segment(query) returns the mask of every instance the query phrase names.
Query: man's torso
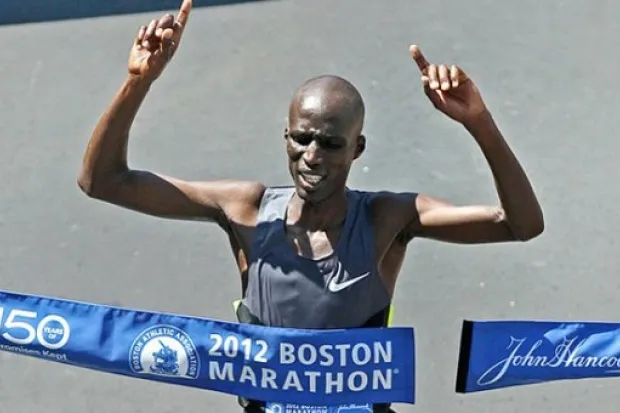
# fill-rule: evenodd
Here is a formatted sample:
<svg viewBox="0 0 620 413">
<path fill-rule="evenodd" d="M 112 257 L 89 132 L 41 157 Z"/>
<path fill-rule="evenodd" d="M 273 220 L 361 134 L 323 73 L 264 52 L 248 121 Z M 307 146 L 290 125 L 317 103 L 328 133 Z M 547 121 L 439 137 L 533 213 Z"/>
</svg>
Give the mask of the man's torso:
<svg viewBox="0 0 620 413">
<path fill-rule="evenodd" d="M 322 311 L 331 314 L 351 312 L 355 302 L 386 303 L 392 296 L 396 279 L 404 258 L 406 246 L 399 238 L 404 223 L 398 221 L 399 214 L 389 210 L 390 194 L 347 190 L 348 203 L 347 214 L 334 243 L 333 253 L 311 259 L 299 256 L 292 243 L 288 242 L 283 220 L 289 200 L 294 192 L 293 188 L 267 188 L 260 204 L 250 210 L 229 215 L 227 230 L 233 251 L 242 276 L 242 296 L 250 303 L 255 299 L 262 299 L 264 308 L 267 300 L 273 308 L 279 305 L 288 306 L 288 312 L 305 311 L 309 304 L 323 303 Z M 265 322 L 291 327 L 296 327 L 306 323 L 317 326 L 322 324 L 316 320 L 299 320 L 298 325 L 284 325 L 285 320 L 274 313 L 272 319 Z M 361 294 L 366 289 L 378 294 L 374 297 Z M 351 284 L 350 293 L 341 287 Z"/>
<path fill-rule="evenodd" d="M 236 312 L 240 322 L 292 328 L 339 328 L 378 327 L 386 325 L 392 297 L 393 284 L 404 255 L 404 247 L 399 248 L 396 229 L 401 225 L 393 220 L 382 219 L 381 200 L 377 203 L 374 193 L 347 190 L 347 213 L 330 249 L 309 247 L 311 258 L 293 246 L 286 229 L 286 211 L 295 188 L 267 188 L 255 213 L 248 214 L 250 219 L 244 222 L 239 221 L 228 229 L 232 247 L 243 275 L 243 301 Z M 264 402 L 238 399 L 247 411 L 263 411 Z M 373 411 L 383 413 L 389 410 L 389 403 L 373 406 Z M 319 256 L 311 256 L 319 250 Z"/>
</svg>

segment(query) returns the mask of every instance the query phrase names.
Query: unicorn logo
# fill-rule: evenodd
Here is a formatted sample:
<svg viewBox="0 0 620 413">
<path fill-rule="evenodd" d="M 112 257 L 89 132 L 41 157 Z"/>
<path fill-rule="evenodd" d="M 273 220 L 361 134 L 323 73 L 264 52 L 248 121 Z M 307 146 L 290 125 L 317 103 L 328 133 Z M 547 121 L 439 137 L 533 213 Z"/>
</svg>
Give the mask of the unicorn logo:
<svg viewBox="0 0 620 413">
<path fill-rule="evenodd" d="M 135 374 L 161 376 L 175 378 L 197 379 L 200 373 L 200 360 L 195 345 L 189 336 L 177 327 L 168 325 L 159 325 L 147 329 L 140 333 L 131 346 L 129 353 L 129 363 L 132 370 Z"/>
<path fill-rule="evenodd" d="M 159 351 L 152 353 L 154 360 L 154 366 L 150 366 L 150 371 L 155 374 L 162 375 L 177 375 L 179 370 L 179 365 L 178 361 L 177 352 L 170 347 L 165 344 L 162 340 L 158 340 L 161 347 Z"/>
<path fill-rule="evenodd" d="M 265 413 L 284 413 L 282 404 L 276 403 L 268 403 L 265 409 Z"/>
</svg>

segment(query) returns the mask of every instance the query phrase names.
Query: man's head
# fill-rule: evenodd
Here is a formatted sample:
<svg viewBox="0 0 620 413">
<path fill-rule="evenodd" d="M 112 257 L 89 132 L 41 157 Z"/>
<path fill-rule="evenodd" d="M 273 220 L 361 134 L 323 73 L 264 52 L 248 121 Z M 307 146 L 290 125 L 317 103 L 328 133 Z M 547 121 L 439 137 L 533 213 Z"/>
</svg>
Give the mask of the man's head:
<svg viewBox="0 0 620 413">
<path fill-rule="evenodd" d="M 361 134 L 364 122 L 365 108 L 361 95 L 351 83 L 337 76 L 321 76 L 306 81 L 295 93 L 289 107 L 288 126 L 285 133 L 286 145 L 289 162 L 289 169 L 300 197 L 307 201 L 317 203 L 344 189 L 352 163 L 365 150 L 365 137 Z"/>
</svg>

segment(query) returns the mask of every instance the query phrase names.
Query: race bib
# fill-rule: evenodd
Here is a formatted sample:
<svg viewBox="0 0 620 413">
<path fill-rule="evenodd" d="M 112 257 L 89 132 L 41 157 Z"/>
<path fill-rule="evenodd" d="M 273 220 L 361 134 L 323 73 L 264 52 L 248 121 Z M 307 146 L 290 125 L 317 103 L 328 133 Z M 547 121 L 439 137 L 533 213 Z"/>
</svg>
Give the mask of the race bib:
<svg viewBox="0 0 620 413">
<path fill-rule="evenodd" d="M 329 406 L 348 406 L 391 402 L 414 403 L 414 333 L 412 328 L 371 328 L 344 330 L 298 330 L 232 323 L 202 318 L 142 311 L 0 291 L 0 350 L 109 373 L 226 393 L 256 400 L 276 400 L 284 404 L 313 405 L 318 400 Z"/>
<path fill-rule="evenodd" d="M 373 409 L 371 403 L 363 404 L 355 404 L 343 405 L 335 407 L 323 406 L 311 406 L 295 404 L 271 403 L 267 403 L 265 413 L 373 413 Z"/>
</svg>

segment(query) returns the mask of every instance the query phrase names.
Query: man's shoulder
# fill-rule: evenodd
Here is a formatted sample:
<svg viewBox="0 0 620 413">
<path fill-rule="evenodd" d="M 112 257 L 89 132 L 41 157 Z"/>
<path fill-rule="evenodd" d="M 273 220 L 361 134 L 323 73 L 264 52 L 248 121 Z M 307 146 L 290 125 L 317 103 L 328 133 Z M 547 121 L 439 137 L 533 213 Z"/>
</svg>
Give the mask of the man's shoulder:
<svg viewBox="0 0 620 413">
<path fill-rule="evenodd" d="M 229 179 L 231 180 L 224 180 L 218 181 L 218 185 L 227 200 L 252 205 L 258 205 L 264 194 L 268 186 L 258 181 L 236 180 Z"/>
<path fill-rule="evenodd" d="M 386 189 L 374 190 L 350 189 L 350 191 L 365 199 L 372 209 L 378 213 L 385 213 L 396 212 L 404 208 L 408 208 L 415 204 L 416 199 L 420 194 L 416 192 L 406 191 L 384 190 Z"/>
<path fill-rule="evenodd" d="M 404 234 L 403 231 L 412 220 L 416 219 L 417 211 L 416 201 L 419 194 L 418 192 L 387 190 L 366 190 L 356 192 L 366 199 L 366 200 L 376 236 L 380 239 L 392 241 L 396 239 L 405 245 L 411 238 L 408 234 Z"/>
<path fill-rule="evenodd" d="M 222 223 L 228 221 L 250 223 L 255 220 L 255 216 L 260 206 L 264 194 L 267 188 L 266 184 L 256 181 L 234 180 L 221 180 L 217 182 L 218 194 L 218 202 L 222 210 Z"/>
</svg>

